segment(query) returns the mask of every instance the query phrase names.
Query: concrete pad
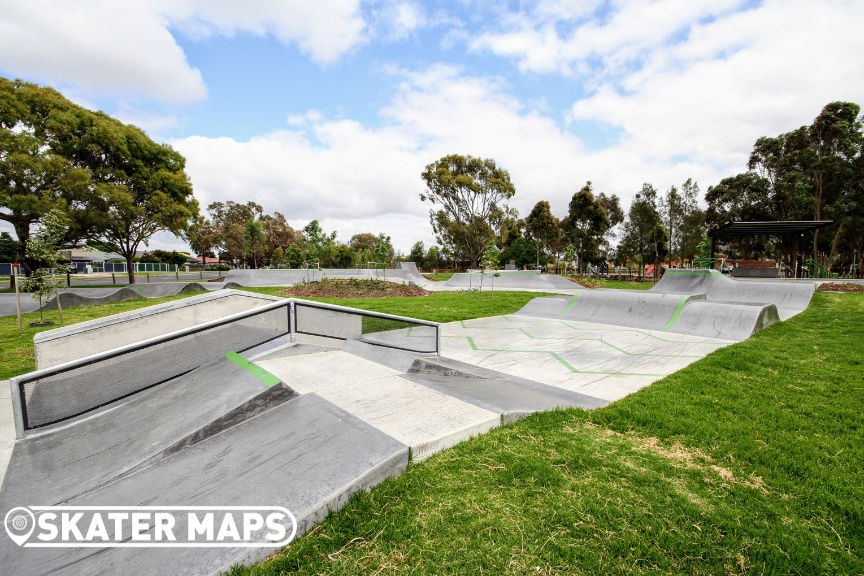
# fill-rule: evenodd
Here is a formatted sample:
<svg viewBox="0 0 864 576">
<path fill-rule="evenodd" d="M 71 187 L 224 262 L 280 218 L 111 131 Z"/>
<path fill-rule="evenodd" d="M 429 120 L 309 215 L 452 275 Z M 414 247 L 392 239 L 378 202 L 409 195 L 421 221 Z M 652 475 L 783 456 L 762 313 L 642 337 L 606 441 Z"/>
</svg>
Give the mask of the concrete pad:
<svg viewBox="0 0 864 576">
<path fill-rule="evenodd" d="M 405 374 L 405 378 L 461 400 L 502 415 L 505 423 L 510 423 L 533 412 L 561 407 L 595 408 L 607 405 L 607 401 L 494 371 L 443 357 L 431 356 L 418 357 L 395 350 L 372 345 L 357 341 L 345 341 L 342 350 L 391 368 Z"/>
<path fill-rule="evenodd" d="M 442 355 L 459 361 L 609 401 L 617 400 L 689 364 L 715 350 L 733 343 L 729 340 L 690 336 L 642 329 L 632 329 L 599 324 L 511 315 L 443 324 Z"/>
<path fill-rule="evenodd" d="M 322 519 L 328 510 L 340 508 L 351 496 L 403 471 L 408 463 L 407 447 L 318 397 L 310 394 L 279 405 L 203 441 L 164 458 L 143 469 L 70 500 L 69 505 L 88 506 L 110 505 L 221 506 L 282 506 L 290 510 L 298 519 L 298 536 Z M 7 573 L 20 575 L 51 574 L 214 574 L 228 570 L 232 564 L 256 562 L 273 553 L 273 548 L 175 548 L 47 549 L 17 548 L 8 537 L 0 540 L 0 562 Z M 26 498 L 15 505 L 39 505 L 38 499 Z M 184 531 L 186 527 L 178 522 L 175 530 Z"/>
<path fill-rule="evenodd" d="M 332 351 L 316 354 L 259 360 L 257 364 L 300 393 L 315 393 L 410 447 L 412 460 L 420 460 L 434 453 L 471 437 L 485 432 L 499 425 L 500 415 L 407 380 L 399 371 L 342 351 Z"/>
</svg>

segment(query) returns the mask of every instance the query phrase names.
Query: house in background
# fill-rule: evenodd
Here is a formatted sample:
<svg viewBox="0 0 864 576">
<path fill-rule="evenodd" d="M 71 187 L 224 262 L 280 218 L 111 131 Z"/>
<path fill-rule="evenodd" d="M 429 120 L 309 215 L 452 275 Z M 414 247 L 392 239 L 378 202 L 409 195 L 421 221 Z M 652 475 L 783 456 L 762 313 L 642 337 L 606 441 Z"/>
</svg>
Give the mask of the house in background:
<svg viewBox="0 0 864 576">
<path fill-rule="evenodd" d="M 117 271 L 125 270 L 125 259 L 119 254 L 108 252 L 103 252 L 94 248 L 85 247 L 61 250 L 60 253 L 69 263 L 70 272 L 73 268 L 79 273 L 103 272 L 106 271 L 106 262 L 118 262 L 123 264 L 118 267 Z M 113 269 L 108 271 L 113 271 L 114 266 L 109 267 Z"/>
</svg>

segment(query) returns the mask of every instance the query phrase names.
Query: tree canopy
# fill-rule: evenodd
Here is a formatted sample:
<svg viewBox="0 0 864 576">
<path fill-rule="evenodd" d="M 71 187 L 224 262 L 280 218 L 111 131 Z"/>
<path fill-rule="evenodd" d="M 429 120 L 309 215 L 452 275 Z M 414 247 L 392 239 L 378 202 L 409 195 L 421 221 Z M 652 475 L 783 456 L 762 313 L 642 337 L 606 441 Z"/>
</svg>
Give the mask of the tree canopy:
<svg viewBox="0 0 864 576">
<path fill-rule="evenodd" d="M 38 222 L 52 209 L 63 210 L 69 223 L 59 243 L 68 245 L 83 240 L 122 254 L 129 264 L 130 282 L 134 282 L 132 259 L 140 244 L 147 244 L 152 235 L 163 229 L 179 235 L 198 211 L 185 170 L 185 158 L 168 146 L 154 143 L 140 129 L 123 123 L 101 112 L 93 112 L 70 102 L 55 90 L 27 83 L 0 78 L 0 218 L 13 224 L 19 241 L 19 256 L 29 271 L 35 265 L 26 258 L 26 244 L 32 225 Z"/>
<path fill-rule="evenodd" d="M 506 201 L 513 197 L 516 191 L 508 172 L 497 166 L 494 160 L 454 154 L 446 156 L 427 166 L 421 175 L 427 186 L 427 192 L 420 195 L 421 200 L 430 202 L 439 209 L 430 209 L 430 221 L 439 244 L 452 251 L 461 249 L 470 266 L 476 266 L 488 243 L 500 228 L 507 214 Z"/>
<path fill-rule="evenodd" d="M 852 251 L 857 247 L 861 253 L 864 218 L 864 135 L 859 105 L 852 103 L 839 101 L 827 104 L 812 123 L 783 134 L 758 138 L 749 157 L 747 172 L 723 179 L 718 185 L 709 189 L 706 195 L 708 224 L 714 225 L 730 220 L 807 220 L 834 219 L 834 225 L 810 234 L 801 250 L 830 265 L 846 268 L 851 264 Z M 745 257 L 757 257 L 774 251 L 784 253 L 788 261 L 796 248 L 796 237 L 778 240 L 745 238 L 730 240 L 729 248 Z"/>
</svg>

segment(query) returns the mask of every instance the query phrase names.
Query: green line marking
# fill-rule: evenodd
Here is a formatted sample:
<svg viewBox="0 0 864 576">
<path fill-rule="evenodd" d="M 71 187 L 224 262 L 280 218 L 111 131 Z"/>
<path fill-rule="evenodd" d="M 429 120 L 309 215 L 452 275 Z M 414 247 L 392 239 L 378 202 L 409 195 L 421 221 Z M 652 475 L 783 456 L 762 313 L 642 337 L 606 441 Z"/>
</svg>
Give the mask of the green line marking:
<svg viewBox="0 0 864 576">
<path fill-rule="evenodd" d="M 591 331 L 614 332 L 631 332 L 649 337 L 663 342 L 679 344 L 713 344 L 715 343 L 705 340 L 694 341 L 676 340 L 671 340 L 659 337 L 647 330 L 633 329 L 627 329 L 588 328 L 573 326 L 561 320 L 560 323 L 567 327 L 577 331 Z"/>
<path fill-rule="evenodd" d="M 280 379 L 259 366 L 249 361 L 237 353 L 232 351 L 225 354 L 226 358 L 264 383 L 267 387 L 271 387 L 282 382 Z"/>
<path fill-rule="evenodd" d="M 557 317 L 558 318 L 562 317 L 570 311 L 576 302 L 576 301 L 582 292 L 581 290 L 575 293 L 565 308 Z"/>
<path fill-rule="evenodd" d="M 630 352 L 611 343 L 603 339 L 602 335 L 598 338 L 559 337 L 542 337 L 533 335 L 523 328 L 517 329 L 527 336 L 532 339 L 545 340 L 560 340 L 573 341 L 598 342 L 607 346 L 623 354 L 630 356 L 660 357 L 665 358 L 701 358 L 704 356 L 696 355 L 659 354 L 645 353 L 636 353 Z"/>
<path fill-rule="evenodd" d="M 672 328 L 677 321 L 683 308 L 687 301 L 690 296 L 686 295 L 680 298 L 678 302 L 677 306 L 672 316 L 669 321 L 661 330 L 665 332 Z"/>
<path fill-rule="evenodd" d="M 571 372 L 579 374 L 608 375 L 633 376 L 639 376 L 662 377 L 667 374 L 647 373 L 632 373 L 612 371 L 588 371 L 580 370 L 574 367 L 556 353 L 548 350 L 523 350 L 501 349 L 484 349 L 477 346 L 472 337 L 466 337 L 469 344 L 474 351 L 478 351 L 498 353 L 531 353 L 535 354 L 542 353 L 548 354 L 565 367 Z"/>
</svg>

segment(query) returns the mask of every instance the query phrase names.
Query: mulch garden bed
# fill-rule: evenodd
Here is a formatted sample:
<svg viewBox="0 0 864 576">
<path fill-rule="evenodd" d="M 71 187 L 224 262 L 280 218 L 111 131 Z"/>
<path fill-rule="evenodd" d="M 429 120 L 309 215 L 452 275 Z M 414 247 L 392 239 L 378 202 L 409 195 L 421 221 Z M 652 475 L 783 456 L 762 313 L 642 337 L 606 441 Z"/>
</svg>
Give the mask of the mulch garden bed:
<svg viewBox="0 0 864 576">
<path fill-rule="evenodd" d="M 864 292 L 864 284 L 842 283 L 824 283 L 818 286 L 817 290 L 829 292 Z"/>
<path fill-rule="evenodd" d="M 302 297 L 341 298 L 374 298 L 420 296 L 425 296 L 433 293 L 415 286 L 374 279 L 325 279 L 319 281 L 294 285 L 278 292 L 280 295 Z"/>
</svg>

